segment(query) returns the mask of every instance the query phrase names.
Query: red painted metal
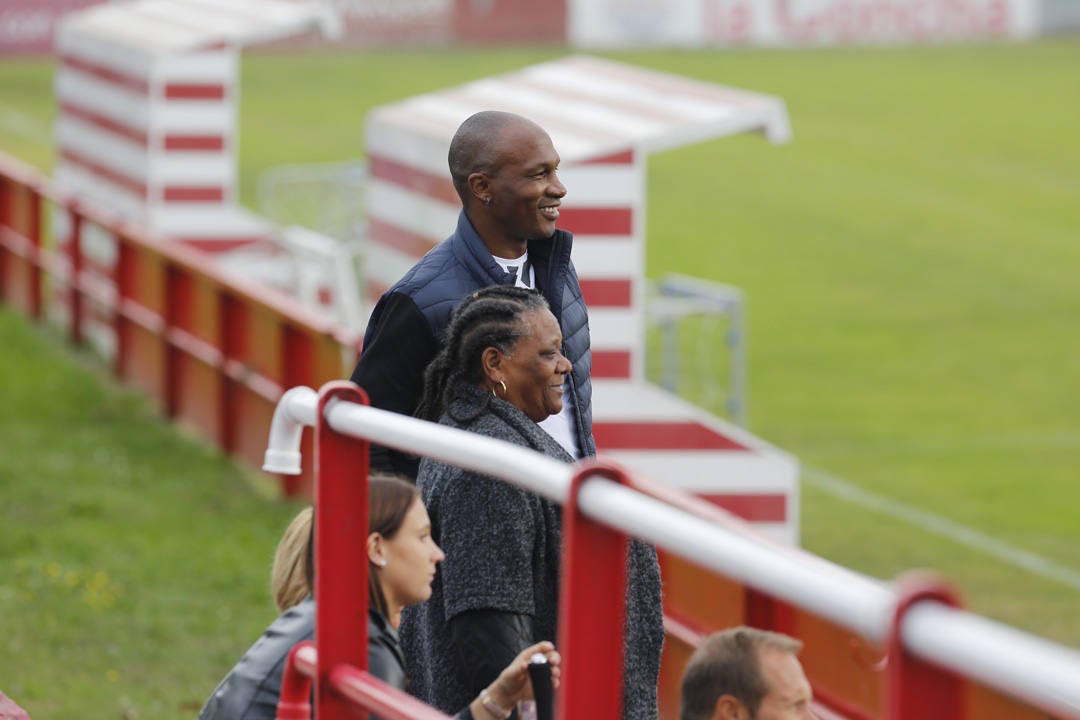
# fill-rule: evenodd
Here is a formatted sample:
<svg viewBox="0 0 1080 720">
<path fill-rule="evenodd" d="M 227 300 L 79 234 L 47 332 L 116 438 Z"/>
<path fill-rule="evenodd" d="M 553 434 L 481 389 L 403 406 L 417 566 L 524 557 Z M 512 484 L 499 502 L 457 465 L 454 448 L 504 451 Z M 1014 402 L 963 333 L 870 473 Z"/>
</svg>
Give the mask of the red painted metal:
<svg viewBox="0 0 1080 720">
<path fill-rule="evenodd" d="M 375 153 L 369 153 L 369 174 L 373 178 L 396 185 L 444 203 L 452 205 L 460 205 L 460 199 L 449 177 L 445 172 L 435 173 L 401 163 L 394 159 Z"/>
<path fill-rule="evenodd" d="M 368 228 L 370 240 L 382 246 L 399 251 L 411 258 L 420 258 L 439 243 L 431 239 L 404 229 L 394 224 L 371 216 Z"/>
<path fill-rule="evenodd" d="M 332 690 L 331 673 L 340 664 L 348 664 L 362 670 L 367 668 L 367 608 L 368 564 L 367 560 L 369 443 L 341 435 L 330 428 L 325 418 L 326 405 L 333 400 L 343 400 L 368 405 L 367 394 L 349 381 L 333 381 L 322 386 L 319 395 L 315 447 L 317 474 L 315 518 L 316 585 L 316 639 L 319 655 L 316 689 L 316 716 L 320 718 L 347 717 L 351 706 L 348 700 Z"/>
<path fill-rule="evenodd" d="M 560 226 L 576 235 L 608 235 L 613 236 L 630 235 L 633 231 L 633 208 L 627 207 L 595 208 L 579 207 L 563 207 L 560 212 Z"/>
<path fill-rule="evenodd" d="M 225 149 L 226 139 L 223 135 L 215 134 L 198 135 L 194 134 L 167 134 L 162 141 L 162 147 L 167 151 L 197 151 L 201 152 L 212 151 L 221 151 Z"/>
<path fill-rule="evenodd" d="M 708 636 L 695 627 L 669 614 L 665 613 L 663 618 L 665 634 L 685 644 L 695 648 L 699 646 Z"/>
<path fill-rule="evenodd" d="M 184 343 L 184 338 L 179 336 L 178 330 L 183 328 L 190 298 L 190 276 L 177 266 L 170 264 L 165 267 L 164 300 L 164 316 L 167 329 L 161 336 L 163 358 L 161 387 L 163 393 L 161 399 L 163 411 L 168 418 L 175 418 L 178 414 L 181 392 L 181 363 L 183 351 L 195 349 L 192 343 Z"/>
<path fill-rule="evenodd" d="M 503 0 L 499 2 L 479 3 L 472 0 L 454 0 L 449 20 L 452 27 L 453 38 L 458 43 L 474 45 L 524 43 L 532 45 L 549 43 L 556 44 L 566 42 L 568 22 L 568 0 L 556 0 L 552 2 L 536 3 L 529 0 Z"/>
<path fill-rule="evenodd" d="M 67 245 L 70 267 L 69 303 L 70 315 L 69 337 L 72 343 L 79 344 L 83 341 L 83 298 L 82 283 L 83 265 L 82 238 L 83 216 L 79 213 L 76 204 L 72 203 L 68 209 L 70 227 Z"/>
<path fill-rule="evenodd" d="M 735 439 L 723 435 L 709 427 L 695 422 L 656 422 L 642 421 L 614 422 L 609 421 L 594 423 L 594 434 L 597 446 L 606 450 L 623 449 L 646 450 L 654 449 L 673 450 L 719 450 L 748 451 L 747 447 Z"/>
<path fill-rule="evenodd" d="M 122 309 L 132 300 L 135 288 L 136 257 L 134 248 L 131 244 L 117 240 L 117 259 L 113 271 L 113 279 L 116 290 L 116 302 L 113 308 L 113 327 L 116 344 L 116 349 L 113 361 L 113 371 L 115 376 L 119 378 L 124 376 L 125 369 L 128 367 L 132 344 L 130 335 L 132 330 L 129 326 L 131 321 L 126 317 Z"/>
<path fill-rule="evenodd" d="M 43 267 L 41 226 L 41 196 L 29 183 L 25 183 L 15 176 L 5 178 L 0 175 L 0 297 L 22 309 L 33 319 L 42 318 L 41 271 Z"/>
<path fill-rule="evenodd" d="M 589 159 L 579 164 L 588 165 L 628 165 L 633 163 L 634 159 L 634 152 L 631 148 L 604 156 Z"/>
<path fill-rule="evenodd" d="M 110 83 L 126 89 L 145 94 L 149 92 L 150 84 L 144 77 L 124 72 L 68 54 L 61 54 L 60 61 L 65 69 L 77 71 L 91 76 L 98 80 Z"/>
<path fill-rule="evenodd" d="M 86 156 L 82 153 L 70 147 L 61 144 L 59 154 L 64 161 L 80 167 L 115 186 L 124 189 L 140 200 L 146 199 L 149 195 L 148 187 L 141 179 L 133 177 L 123 172 L 111 168 Z"/>
<path fill-rule="evenodd" d="M 633 283 L 631 279 L 590 279 L 586 278 L 580 280 L 582 293 L 588 307 L 608 307 L 627 308 L 631 306 L 633 298 Z"/>
<path fill-rule="evenodd" d="M 281 355 L 283 359 L 282 374 L 283 386 L 287 388 L 297 385 L 304 384 L 304 379 L 312 377 L 314 368 L 313 347 L 311 337 L 299 328 L 289 325 L 283 329 L 281 337 L 282 346 Z"/>
<path fill-rule="evenodd" d="M 151 145 L 150 136 L 144 128 L 132 123 L 119 120 L 83 106 L 76 101 L 66 100 L 58 103 L 61 114 L 78 120 L 113 136 L 141 146 Z M 221 151 L 225 148 L 226 140 L 222 134 L 192 134 L 168 133 L 161 137 L 160 144 L 165 151 Z"/>
<path fill-rule="evenodd" d="M 42 196 L 36 192 L 30 192 L 27 201 L 27 237 L 29 241 L 29 256 L 32 263 L 27 285 L 29 310 L 32 318 L 39 320 L 43 317 L 42 273 L 37 270 L 42 267 L 41 251 L 43 246 L 42 227 Z"/>
<path fill-rule="evenodd" d="M 821 720 L 826 720 L 826 715 L 843 720 L 872 720 L 879 716 L 869 714 L 859 707 L 838 695 L 822 690 L 813 684 L 813 680 L 811 679 L 815 697 L 815 710 L 819 715 Z M 826 708 L 829 712 L 822 712 L 822 708 Z"/>
<path fill-rule="evenodd" d="M 623 485 L 631 485 L 626 471 L 611 461 L 588 459 L 578 463 L 563 514 L 563 529 L 558 646 L 564 658 L 564 669 L 557 704 L 558 717 L 621 718 L 623 699 L 623 653 L 625 617 L 627 536 L 587 518 L 577 509 L 578 494 L 585 482 L 592 478 L 604 478 Z"/>
<path fill-rule="evenodd" d="M 346 665 L 340 665 L 331 670 L 331 683 L 335 691 L 357 705 L 367 708 L 383 720 L 448 720 L 449 716 L 404 692 L 399 690 L 366 672 Z"/>
<path fill-rule="evenodd" d="M 14 253 L 14 248 L 9 246 L 9 237 L 17 239 L 17 234 L 13 231 L 12 212 L 14 190 L 17 185 L 6 177 L 0 175 L 0 298 L 11 302 L 9 273 L 14 266 L 9 260 L 9 253 Z"/>
<path fill-rule="evenodd" d="M 226 252 L 242 248 L 269 248 L 270 246 L 267 236 L 254 234 L 237 236 L 233 235 L 187 236 L 177 235 L 170 239 L 185 246 L 200 251 L 217 253 Z"/>
<path fill-rule="evenodd" d="M 227 452 L 234 452 L 237 446 L 237 424 L 239 420 L 239 408 L 240 402 L 237 378 L 228 371 L 245 353 L 245 343 L 246 307 L 237 301 L 233 295 L 222 288 L 217 292 L 218 332 L 218 345 L 222 350 L 224 371 L 219 378 L 219 445 Z"/>
<path fill-rule="evenodd" d="M 593 378 L 614 378 L 621 379 L 630 377 L 631 365 L 631 355 L 629 351 L 621 350 L 603 350 L 593 348 L 592 353 L 593 364 L 592 373 Z"/>
<path fill-rule="evenodd" d="M 768 630 L 780 631 L 779 622 L 777 603 L 771 596 L 760 592 L 749 586 L 744 586 L 744 592 L 745 624 L 750 626 Z"/>
<path fill-rule="evenodd" d="M 936 575 L 924 572 L 913 572 L 901 576 L 893 583 L 899 596 L 888 642 L 887 670 L 889 683 L 888 720 L 954 720 L 967 718 L 964 683 L 959 677 L 915 657 L 903 646 L 900 631 L 905 614 L 920 601 L 934 601 L 952 607 L 961 607 L 961 601 L 957 592 Z"/>
<path fill-rule="evenodd" d="M 226 190 L 223 186 L 170 186 L 162 188 L 162 199 L 166 202 L 188 203 L 193 202 L 221 203 L 225 200 Z"/>
<path fill-rule="evenodd" d="M 745 520 L 753 522 L 771 522 L 782 523 L 788 519 L 787 497 L 780 492 L 772 494 L 767 493 L 749 494 L 698 494 L 700 498 L 721 508 Z"/>
<path fill-rule="evenodd" d="M 737 532 L 756 533 L 757 531 L 748 526 L 730 513 L 699 497 L 642 476 L 634 475 L 631 478 L 632 487 L 636 490 L 696 516 Z M 777 542 L 759 534 L 761 541 L 772 543 Z"/>
<path fill-rule="evenodd" d="M 223 83 L 178 83 L 174 82 L 166 84 L 164 91 L 164 96 L 169 99 L 188 100 L 222 100 L 226 98 L 228 89 Z"/>
<path fill-rule="evenodd" d="M 0 153 L 0 290 L 6 303 L 31 318 L 43 316 L 42 302 L 68 305 L 75 294 L 88 312 L 100 312 L 103 324 L 113 328 L 117 351 L 113 368 L 119 379 L 133 384 L 155 399 L 160 407 L 252 466 L 260 463 L 273 407 L 285 387 L 300 385 L 315 387 L 330 379 L 347 376 L 355 362 L 355 340 L 283 295 L 224 276 L 204 255 L 174 242 L 166 242 L 89 206 L 78 205 L 34 169 Z M 97 269 L 98 277 L 90 277 L 93 260 L 80 253 L 84 277 L 79 281 L 58 270 L 70 266 L 64 242 L 58 250 L 42 247 L 42 204 L 49 199 L 74 220 L 102 227 L 116 238 L 117 262 Z M 283 492 L 294 496 L 311 488 L 311 435 L 305 433 L 304 476 L 282 479 Z M 238 327 L 222 332 L 220 298 L 224 292 L 246 320 Z M 41 291 L 44 274 L 52 273 L 57 291 L 46 298 Z M 108 292 L 109 278 L 116 292 Z"/>
<path fill-rule="evenodd" d="M 93 126 L 116 137 L 141 145 L 148 145 L 148 136 L 145 130 L 107 116 L 99 112 L 88 109 L 73 101 L 68 100 L 59 102 L 59 108 L 61 115 L 67 116 Z"/>
<path fill-rule="evenodd" d="M 305 641 L 296 644 L 288 655 L 282 677 L 282 681 L 276 716 L 276 720 L 310 720 L 312 716 L 310 696 L 313 676 L 316 668 L 310 665 L 306 667 L 303 659 L 305 655 L 309 656 L 314 648 L 314 643 Z"/>
</svg>

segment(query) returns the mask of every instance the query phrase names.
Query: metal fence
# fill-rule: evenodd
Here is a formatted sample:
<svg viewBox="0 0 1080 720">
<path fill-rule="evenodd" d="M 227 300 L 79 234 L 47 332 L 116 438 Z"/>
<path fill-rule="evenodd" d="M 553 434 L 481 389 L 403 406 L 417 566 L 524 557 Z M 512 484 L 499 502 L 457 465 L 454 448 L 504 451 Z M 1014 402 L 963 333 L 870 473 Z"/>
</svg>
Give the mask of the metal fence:
<svg viewBox="0 0 1080 720">
<path fill-rule="evenodd" d="M 949 585 L 924 574 L 905 575 L 888 584 L 854 572 L 796 548 L 764 540 L 729 523 L 715 522 L 695 511 L 695 499 L 654 485 L 603 459 L 587 459 L 570 466 L 506 442 L 369 407 L 363 392 L 350 383 L 339 381 L 326 384 L 318 395 L 309 388 L 292 388 L 276 410 L 267 451 L 271 470 L 299 468 L 299 439 L 304 426 L 315 427 L 317 463 L 317 567 L 350 568 L 349 572 L 317 571 L 318 626 L 334 631 L 317 634 L 319 662 L 306 670 L 317 675 L 319 718 L 346 717 L 346 696 L 373 710 L 367 699 L 344 689 L 346 676 L 369 682 L 363 628 L 366 616 L 366 475 L 369 441 L 492 476 L 565 506 L 558 643 L 564 659 L 558 718 L 617 718 L 621 716 L 623 609 L 625 601 L 625 540 L 632 536 L 776 602 L 829 621 L 842 631 L 813 641 L 844 645 L 851 634 L 884 648 L 878 710 L 859 710 L 858 699 L 868 688 L 851 687 L 827 704 L 847 717 L 889 720 L 977 720 L 1080 719 L 1080 653 L 965 611 Z M 788 632 L 785 623 L 757 616 L 753 625 Z M 807 666 L 817 691 L 817 677 L 828 677 L 834 668 Z"/>
</svg>

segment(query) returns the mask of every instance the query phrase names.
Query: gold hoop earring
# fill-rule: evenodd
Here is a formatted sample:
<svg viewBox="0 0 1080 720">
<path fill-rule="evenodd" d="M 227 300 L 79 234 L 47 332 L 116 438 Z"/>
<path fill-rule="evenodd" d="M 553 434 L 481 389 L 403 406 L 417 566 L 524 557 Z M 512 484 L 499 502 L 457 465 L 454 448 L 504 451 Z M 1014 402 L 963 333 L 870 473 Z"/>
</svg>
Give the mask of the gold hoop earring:
<svg viewBox="0 0 1080 720">
<path fill-rule="evenodd" d="M 508 393 L 508 389 L 506 384 L 504 380 L 500 380 L 499 382 L 503 390 L 504 396 L 505 397 Z"/>
</svg>

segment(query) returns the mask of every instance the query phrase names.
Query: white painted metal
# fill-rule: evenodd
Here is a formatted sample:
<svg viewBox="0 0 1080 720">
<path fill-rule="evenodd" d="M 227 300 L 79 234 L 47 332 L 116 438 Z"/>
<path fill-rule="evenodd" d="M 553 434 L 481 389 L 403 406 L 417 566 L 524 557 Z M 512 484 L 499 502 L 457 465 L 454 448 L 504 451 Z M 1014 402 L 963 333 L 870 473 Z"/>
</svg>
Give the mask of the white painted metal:
<svg viewBox="0 0 1080 720">
<path fill-rule="evenodd" d="M 1080 652 L 971 613 L 930 602 L 922 602 L 912 607 L 902 622 L 901 633 L 905 646 L 918 656 L 1057 714 L 1061 713 L 1069 717 L 1080 717 Z"/>
<path fill-rule="evenodd" d="M 578 502 L 583 513 L 593 519 L 644 540 L 692 562 L 819 615 L 874 641 L 884 640 L 896 598 L 882 583 L 818 558 L 809 562 L 805 559 L 809 554 L 739 534 L 607 480 L 595 479 L 586 482 L 579 493 Z"/>
<path fill-rule="evenodd" d="M 352 403 L 338 402 L 327 408 L 327 423 L 337 432 L 355 437 L 365 437 L 379 444 L 432 458 L 471 470 L 509 481 L 518 486 L 561 504 L 567 500 L 573 467 L 513 444 L 387 411 Z"/>
<path fill-rule="evenodd" d="M 304 386 L 298 386 L 287 390 L 279 400 L 272 419 L 268 445 L 264 458 L 263 470 L 267 472 L 291 475 L 299 474 L 301 470 L 300 442 L 304 426 L 313 427 L 316 423 L 318 399 L 314 390 Z"/>
</svg>

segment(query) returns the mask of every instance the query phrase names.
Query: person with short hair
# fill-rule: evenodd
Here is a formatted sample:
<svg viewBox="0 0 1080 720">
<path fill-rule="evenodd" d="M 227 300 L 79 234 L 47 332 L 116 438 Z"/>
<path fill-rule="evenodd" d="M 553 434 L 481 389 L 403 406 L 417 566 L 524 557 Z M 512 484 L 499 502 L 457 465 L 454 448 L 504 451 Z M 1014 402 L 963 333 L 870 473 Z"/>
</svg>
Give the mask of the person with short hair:
<svg viewBox="0 0 1080 720">
<path fill-rule="evenodd" d="M 431 600 L 405 609 L 401 635 L 413 694 L 448 713 L 488 685 L 519 650 L 533 642 L 556 639 L 562 538 L 562 509 L 557 503 L 499 479 L 426 458 L 421 463 L 417 482 L 430 513 L 434 538 L 448 553 L 436 576 Z M 494 286 L 477 291 L 463 300 L 450 320 L 444 347 L 428 367 L 418 416 L 526 448 L 564 464 L 574 459 L 539 423 L 563 409 L 571 363 L 563 353 L 563 336 L 545 298 L 534 291 L 510 286 Z M 628 547 L 624 657 L 624 718 L 649 720 L 657 718 L 657 683 L 664 635 L 659 567 L 655 548 L 632 539 Z"/>
<path fill-rule="evenodd" d="M 481 288 L 496 285 L 536 288 L 544 295 L 564 337 L 563 351 L 573 368 L 566 374 L 563 410 L 540 423 L 574 459 L 595 455 L 591 409 L 591 353 L 587 310 L 571 256 L 572 235 L 556 227 L 566 189 L 558 178 L 559 157 L 548 134 L 533 121 L 508 112 L 484 111 L 470 116 L 458 127 L 449 147 L 448 162 L 453 183 L 463 205 L 454 234 L 431 250 L 379 299 L 370 317 L 352 380 L 366 391 L 372 406 L 412 416 L 422 395 L 424 370 L 443 345 L 451 312 L 465 296 Z M 372 444 L 371 468 L 416 477 L 418 458 Z"/>
<path fill-rule="evenodd" d="M 797 657 L 803 645 L 799 640 L 779 633 L 741 626 L 710 635 L 695 652 L 688 663 L 682 679 L 680 720 L 813 720 L 817 717 L 812 710 L 813 692 Z"/>
</svg>

